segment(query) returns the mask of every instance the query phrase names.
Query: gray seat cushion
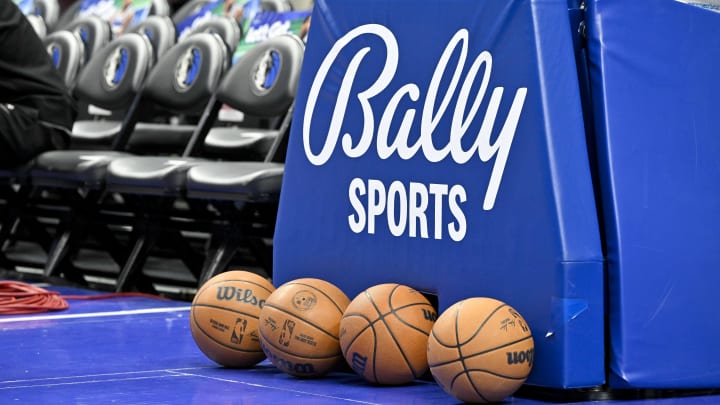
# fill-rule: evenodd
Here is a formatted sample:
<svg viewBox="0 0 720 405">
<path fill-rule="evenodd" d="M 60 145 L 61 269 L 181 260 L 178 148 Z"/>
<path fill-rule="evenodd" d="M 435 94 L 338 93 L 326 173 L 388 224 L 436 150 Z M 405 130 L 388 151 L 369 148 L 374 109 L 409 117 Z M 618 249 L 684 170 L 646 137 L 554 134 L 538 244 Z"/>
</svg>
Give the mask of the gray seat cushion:
<svg viewBox="0 0 720 405">
<path fill-rule="evenodd" d="M 205 157 L 239 161 L 261 161 L 266 157 L 273 143 L 279 135 L 279 131 L 266 129 L 255 129 L 232 127 L 217 127 L 210 130 L 204 142 L 203 153 Z"/>
<path fill-rule="evenodd" d="M 284 169 L 284 164 L 260 162 L 206 162 L 193 166 L 187 173 L 186 193 L 189 198 L 199 198 L 233 200 L 262 201 L 276 201 L 279 197 Z"/>
<path fill-rule="evenodd" d="M 112 151 L 78 150 L 59 150 L 41 153 L 36 159 L 31 171 L 32 182 L 38 185 L 97 188 L 103 184 L 107 167 L 110 162 L 116 158 L 130 156 L 128 153 Z"/>
<path fill-rule="evenodd" d="M 113 160 L 108 167 L 106 178 L 106 188 L 110 191 L 157 195 L 175 195 L 184 189 L 187 170 L 205 160 L 191 158 L 136 156 L 122 158 Z"/>
<path fill-rule="evenodd" d="M 176 125 L 140 122 L 136 124 L 126 150 L 150 154 L 155 153 L 168 153 L 181 151 L 195 129 L 195 125 Z M 107 149 L 120 131 L 122 125 L 121 121 L 107 120 L 85 120 L 76 122 L 73 127 L 71 140 L 73 148 L 94 149 Z"/>
</svg>

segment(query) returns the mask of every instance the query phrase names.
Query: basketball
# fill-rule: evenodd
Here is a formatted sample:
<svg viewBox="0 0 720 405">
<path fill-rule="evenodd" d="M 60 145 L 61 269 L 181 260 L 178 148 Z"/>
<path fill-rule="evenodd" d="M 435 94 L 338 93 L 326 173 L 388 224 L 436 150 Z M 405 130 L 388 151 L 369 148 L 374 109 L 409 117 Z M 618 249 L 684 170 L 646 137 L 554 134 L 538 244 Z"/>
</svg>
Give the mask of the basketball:
<svg viewBox="0 0 720 405">
<path fill-rule="evenodd" d="M 235 270 L 222 273 L 207 281 L 196 294 L 192 302 L 190 313 L 190 323 L 192 336 L 199 349 L 209 358 L 220 365 L 237 368 L 253 366 L 265 358 L 258 335 L 258 321 L 261 308 L 274 289 L 273 285 L 260 275 L 246 271 Z"/>
<path fill-rule="evenodd" d="M 480 403 L 501 401 L 515 392 L 526 380 L 533 366 L 534 352 L 534 342 L 529 327 L 523 318 L 515 309 L 503 302 L 490 298 L 476 297 L 457 302 L 442 313 L 438 318 L 432 330 L 427 346 L 429 367 L 434 378 L 447 393 L 462 401 Z"/>
<path fill-rule="evenodd" d="M 348 297 L 336 286 L 326 281 L 313 278 L 302 278 L 284 284 L 271 294 L 260 312 L 260 335 L 262 347 L 270 361 L 279 369 L 291 375 L 299 377 L 318 377 L 332 370 L 342 359 L 338 337 L 342 315 L 349 303 Z"/>
<path fill-rule="evenodd" d="M 405 285 L 390 283 L 373 286 L 366 290 L 353 299 L 343 316 L 341 323 L 340 342 L 344 358 L 353 370 L 371 383 L 383 385 L 398 385 L 408 383 L 426 373 L 428 368 L 427 351 L 428 336 L 437 317 L 435 309 L 421 293 Z"/>
</svg>

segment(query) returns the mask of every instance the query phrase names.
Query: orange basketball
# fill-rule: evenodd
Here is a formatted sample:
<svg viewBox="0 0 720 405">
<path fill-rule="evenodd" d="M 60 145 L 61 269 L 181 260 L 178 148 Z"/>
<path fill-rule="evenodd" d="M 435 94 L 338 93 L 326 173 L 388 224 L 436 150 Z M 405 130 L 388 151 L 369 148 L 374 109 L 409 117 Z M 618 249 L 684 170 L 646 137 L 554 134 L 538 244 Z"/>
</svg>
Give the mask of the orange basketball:
<svg viewBox="0 0 720 405">
<path fill-rule="evenodd" d="M 408 383 L 423 375 L 428 370 L 427 353 L 428 336 L 437 316 L 435 310 L 428 300 L 419 292 L 405 285 L 389 283 L 374 286 L 366 290 L 353 299 L 344 314 L 341 322 L 340 343 L 345 359 L 354 371 L 372 383 L 386 385 L 396 385 Z"/>
<path fill-rule="evenodd" d="M 258 336 L 258 321 L 261 308 L 274 289 L 273 285 L 260 275 L 246 271 L 229 271 L 220 274 L 207 281 L 196 294 L 191 306 L 190 317 L 191 333 L 199 349 L 212 360 L 226 367 L 250 367 L 265 359 Z"/>
<path fill-rule="evenodd" d="M 434 378 L 445 391 L 462 401 L 480 403 L 501 401 L 515 392 L 526 380 L 532 368 L 534 357 L 534 343 L 530 329 L 521 315 L 506 303 L 490 298 L 477 297 L 464 300 L 454 304 L 439 316 L 432 330 L 428 344 L 428 359 L 431 372 Z"/>
<path fill-rule="evenodd" d="M 260 313 L 260 335 L 262 347 L 270 361 L 279 369 L 291 375 L 302 377 L 318 377 L 333 369 L 342 359 L 338 338 L 340 321 L 343 313 L 349 302 L 347 296 L 336 286 L 326 281 L 313 278 L 303 278 L 288 282 L 280 286 L 267 300 Z"/>
</svg>

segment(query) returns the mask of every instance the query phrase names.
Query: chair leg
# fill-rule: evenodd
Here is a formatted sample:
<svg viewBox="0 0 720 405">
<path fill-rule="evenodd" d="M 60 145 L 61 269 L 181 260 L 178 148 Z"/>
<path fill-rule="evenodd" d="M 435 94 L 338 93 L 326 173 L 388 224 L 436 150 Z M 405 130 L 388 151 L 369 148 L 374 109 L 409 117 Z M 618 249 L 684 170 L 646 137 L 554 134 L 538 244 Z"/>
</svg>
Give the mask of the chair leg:
<svg viewBox="0 0 720 405">
<path fill-rule="evenodd" d="M 248 238 L 247 243 L 248 247 L 250 251 L 257 261 L 259 265 L 263 268 L 270 277 L 272 276 L 272 247 L 267 246 L 263 240 L 259 238 Z"/>
<path fill-rule="evenodd" d="M 116 283 L 116 292 L 123 292 L 135 290 L 154 293 L 155 291 L 151 284 L 142 280 L 142 272 L 150 251 L 156 242 L 157 237 L 155 227 L 147 226 L 140 226 L 135 233 L 134 242 L 126 260 L 118 276 Z"/>
<path fill-rule="evenodd" d="M 220 238 L 214 233 L 211 237 L 209 250 L 198 281 L 198 289 L 209 280 L 209 279 L 225 270 L 234 256 L 238 248 L 238 242 L 233 238 Z"/>
<path fill-rule="evenodd" d="M 203 264 L 203 260 L 201 256 L 182 234 L 180 230 L 171 229 L 171 225 L 163 228 L 163 237 L 158 240 L 158 246 L 162 240 L 164 246 L 170 247 L 176 257 L 182 261 L 185 266 L 191 271 L 196 278 L 199 277 Z"/>
<path fill-rule="evenodd" d="M 61 235 L 57 238 L 54 245 L 51 249 L 44 267 L 44 274 L 46 277 L 57 276 L 62 272 L 61 269 L 70 250 L 72 232 L 70 228 L 66 230 L 62 231 Z"/>
</svg>

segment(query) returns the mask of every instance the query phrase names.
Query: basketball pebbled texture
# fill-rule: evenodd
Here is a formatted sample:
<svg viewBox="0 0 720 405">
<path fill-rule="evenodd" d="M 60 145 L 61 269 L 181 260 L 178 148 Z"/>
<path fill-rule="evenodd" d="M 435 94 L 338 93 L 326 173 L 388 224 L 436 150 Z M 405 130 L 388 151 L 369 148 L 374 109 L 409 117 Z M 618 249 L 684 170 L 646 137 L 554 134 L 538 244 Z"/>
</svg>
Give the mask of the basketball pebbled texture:
<svg viewBox="0 0 720 405">
<path fill-rule="evenodd" d="M 279 369 L 291 375 L 299 377 L 316 377 L 321 376 L 332 370 L 342 359 L 338 338 L 340 321 L 343 313 L 349 302 L 347 296 L 336 286 L 326 281 L 313 278 L 303 278 L 288 282 L 279 287 L 267 300 L 261 311 L 259 328 L 262 346 L 269 360 Z"/>
<path fill-rule="evenodd" d="M 274 286 L 267 280 L 258 274 L 237 270 L 222 273 L 208 280 L 195 295 L 191 306 L 190 319 L 191 333 L 199 349 L 209 358 L 217 363 L 227 367 L 250 367 L 263 360 L 265 355 L 261 347 L 258 332 L 258 322 L 260 311 L 266 300 L 274 290 Z"/>
<path fill-rule="evenodd" d="M 455 303 L 439 316 L 432 330 L 428 343 L 428 362 L 433 377 L 445 391 L 462 401 L 480 403 L 501 401 L 516 391 L 526 380 L 532 368 L 534 357 L 534 343 L 530 329 L 523 317 L 513 308 L 507 304 L 495 299 L 483 297 L 474 297 Z"/>
<path fill-rule="evenodd" d="M 435 310 L 427 299 L 419 292 L 407 286 L 394 283 L 387 283 L 371 287 L 355 297 L 346 310 L 341 323 L 340 342 L 344 358 L 354 371 L 369 382 L 381 385 L 398 385 L 408 383 L 422 376 L 428 369 L 426 349 L 429 333 L 437 316 Z"/>
</svg>

